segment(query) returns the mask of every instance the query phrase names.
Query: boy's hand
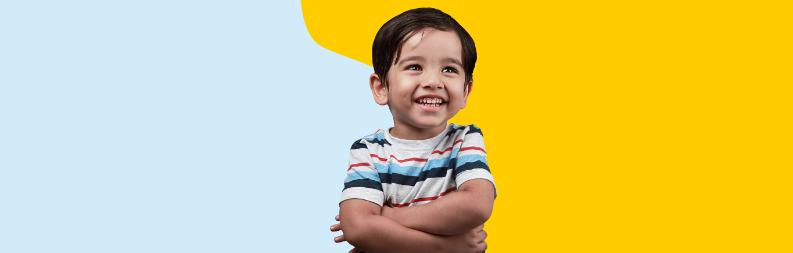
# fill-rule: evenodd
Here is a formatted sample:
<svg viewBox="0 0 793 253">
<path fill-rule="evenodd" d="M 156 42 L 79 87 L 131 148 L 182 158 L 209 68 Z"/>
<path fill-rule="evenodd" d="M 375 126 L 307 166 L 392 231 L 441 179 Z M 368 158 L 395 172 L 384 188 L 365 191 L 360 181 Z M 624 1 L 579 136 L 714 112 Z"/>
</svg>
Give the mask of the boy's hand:
<svg viewBox="0 0 793 253">
<path fill-rule="evenodd" d="M 336 232 L 341 231 L 341 224 L 337 223 L 330 226 L 330 231 L 332 232 Z M 343 234 L 339 236 L 335 236 L 337 237 L 332 239 L 337 243 L 341 243 L 346 241 L 348 240 L 344 238 L 344 234 Z M 349 251 L 346 252 L 348 253 L 366 253 L 354 248 L 353 248 Z M 339 221 L 340 219 L 339 215 L 337 213 L 336 217 L 336 221 Z"/>
<path fill-rule="evenodd" d="M 336 223 L 330 227 L 330 230 L 333 232 L 341 231 L 341 228 L 340 223 Z M 335 237 L 334 240 L 337 243 L 345 242 L 346 240 L 344 237 L 343 233 L 342 235 Z M 354 248 L 347 252 L 350 253 L 361 253 L 358 249 Z M 340 216 L 338 215 L 336 215 L 335 219 L 336 221 L 340 221 Z"/>
<path fill-rule="evenodd" d="M 336 223 L 330 227 L 330 231 L 332 232 L 336 232 L 341 231 L 341 228 L 340 223 Z M 335 237 L 334 240 L 336 243 L 340 243 L 346 241 L 343 234 L 342 235 Z M 336 221 L 340 221 L 340 216 L 338 215 L 336 215 L 335 219 Z"/>
<path fill-rule="evenodd" d="M 483 224 L 465 233 L 457 235 L 449 236 L 447 238 L 449 242 L 446 245 L 447 248 L 442 252 L 455 252 L 478 253 L 482 253 L 487 249 L 487 245 L 485 241 L 487 235 L 483 228 L 484 224 Z"/>
</svg>

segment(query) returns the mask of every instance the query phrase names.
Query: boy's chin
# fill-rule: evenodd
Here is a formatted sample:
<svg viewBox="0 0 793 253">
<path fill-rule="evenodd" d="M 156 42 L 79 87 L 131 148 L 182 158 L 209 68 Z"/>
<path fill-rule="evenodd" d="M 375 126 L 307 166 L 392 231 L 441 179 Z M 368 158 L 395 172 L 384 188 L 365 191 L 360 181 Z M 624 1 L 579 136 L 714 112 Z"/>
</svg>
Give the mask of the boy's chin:
<svg viewBox="0 0 793 253">
<path fill-rule="evenodd" d="M 447 123 L 448 120 L 442 119 L 428 119 L 424 118 L 426 119 L 418 119 L 414 120 L 414 127 L 422 129 L 431 129 L 440 127 L 444 127 L 448 124 Z"/>
</svg>

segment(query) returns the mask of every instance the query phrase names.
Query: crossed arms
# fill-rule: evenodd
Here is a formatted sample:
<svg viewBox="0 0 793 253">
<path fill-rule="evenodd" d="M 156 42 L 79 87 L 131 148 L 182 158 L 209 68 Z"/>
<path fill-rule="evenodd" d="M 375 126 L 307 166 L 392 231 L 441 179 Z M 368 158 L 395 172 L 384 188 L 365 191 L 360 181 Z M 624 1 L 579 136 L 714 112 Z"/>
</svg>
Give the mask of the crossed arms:
<svg viewBox="0 0 793 253">
<path fill-rule="evenodd" d="M 331 231 L 343 230 L 343 235 L 337 241 L 347 241 L 354 246 L 356 250 L 381 253 L 398 252 L 461 252 L 468 253 L 483 252 L 486 248 L 486 234 L 482 228 L 485 221 L 488 220 L 492 211 L 495 192 L 493 185 L 486 179 L 472 179 L 464 183 L 455 191 L 424 205 L 399 208 L 381 207 L 374 203 L 359 199 L 347 199 L 340 204 L 339 224 L 332 226 Z"/>
</svg>

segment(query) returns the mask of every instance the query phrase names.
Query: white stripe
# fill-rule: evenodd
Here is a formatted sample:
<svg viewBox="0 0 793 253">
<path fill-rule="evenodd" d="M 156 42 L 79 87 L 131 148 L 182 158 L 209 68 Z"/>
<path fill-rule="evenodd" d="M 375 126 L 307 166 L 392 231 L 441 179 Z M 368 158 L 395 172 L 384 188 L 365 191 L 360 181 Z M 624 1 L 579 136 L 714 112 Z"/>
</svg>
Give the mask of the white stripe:
<svg viewBox="0 0 793 253">
<path fill-rule="evenodd" d="M 384 199 L 384 193 L 378 190 L 369 188 L 361 187 L 352 187 L 346 189 L 342 191 L 341 196 L 341 202 L 350 199 L 359 199 L 366 200 L 379 205 L 383 207 Z"/>
</svg>

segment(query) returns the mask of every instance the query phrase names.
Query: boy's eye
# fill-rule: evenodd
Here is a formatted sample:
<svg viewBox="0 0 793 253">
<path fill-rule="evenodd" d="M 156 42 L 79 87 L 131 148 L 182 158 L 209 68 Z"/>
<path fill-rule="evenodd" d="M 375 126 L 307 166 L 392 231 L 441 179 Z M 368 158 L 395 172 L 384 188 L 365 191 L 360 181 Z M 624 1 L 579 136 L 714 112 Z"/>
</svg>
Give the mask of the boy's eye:
<svg viewBox="0 0 793 253">
<path fill-rule="evenodd" d="M 444 67 L 442 70 L 442 72 L 447 73 L 458 73 L 458 70 L 456 68 L 452 67 Z"/>
<path fill-rule="evenodd" d="M 407 66 L 406 70 L 419 71 L 421 70 L 421 66 L 417 65 L 418 64 L 415 64 Z"/>
</svg>

